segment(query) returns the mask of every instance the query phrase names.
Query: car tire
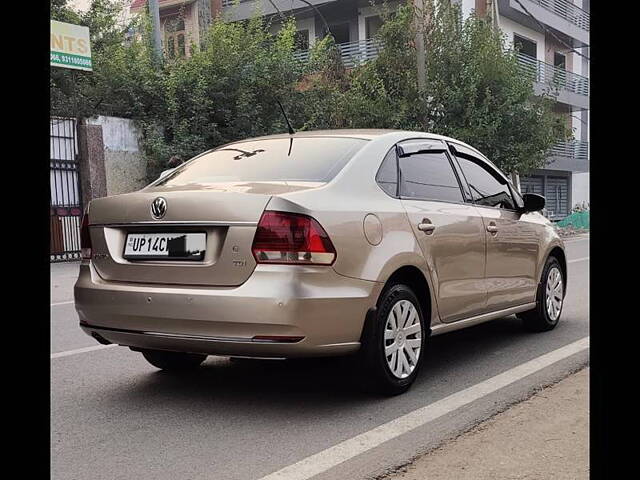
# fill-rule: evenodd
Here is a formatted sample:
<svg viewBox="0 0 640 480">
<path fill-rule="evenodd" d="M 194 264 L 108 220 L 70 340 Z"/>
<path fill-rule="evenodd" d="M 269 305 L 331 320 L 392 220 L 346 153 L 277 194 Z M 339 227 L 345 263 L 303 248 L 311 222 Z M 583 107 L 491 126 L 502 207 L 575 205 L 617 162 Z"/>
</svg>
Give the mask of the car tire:
<svg viewBox="0 0 640 480">
<path fill-rule="evenodd" d="M 146 360 L 152 365 L 162 370 L 171 371 L 182 371 L 194 369 L 196 368 L 206 359 L 207 355 L 165 351 L 155 350 L 142 350 L 141 352 Z"/>
<path fill-rule="evenodd" d="M 525 328 L 530 331 L 535 332 L 542 332 L 549 331 L 555 328 L 559 321 L 564 302 L 565 288 L 565 282 L 563 270 L 558 260 L 554 256 L 550 256 L 546 262 L 538 288 L 537 293 L 537 303 L 535 309 L 517 314 L 517 317 L 521 319 Z"/>
<path fill-rule="evenodd" d="M 363 343 L 360 353 L 360 361 L 364 386 L 367 390 L 386 395 L 396 395 L 406 392 L 414 382 L 423 362 L 425 341 L 427 334 L 424 318 L 420 303 L 411 288 L 403 284 L 394 284 L 384 290 L 379 300 L 377 308 L 369 323 L 365 328 L 368 330 L 363 337 Z M 407 316 L 403 318 L 407 328 L 398 328 L 406 310 Z M 392 311 L 396 322 L 396 330 L 393 329 Z M 395 354 L 386 355 L 387 349 L 392 352 L 395 344 Z M 413 331 L 418 330 L 417 334 Z"/>
</svg>

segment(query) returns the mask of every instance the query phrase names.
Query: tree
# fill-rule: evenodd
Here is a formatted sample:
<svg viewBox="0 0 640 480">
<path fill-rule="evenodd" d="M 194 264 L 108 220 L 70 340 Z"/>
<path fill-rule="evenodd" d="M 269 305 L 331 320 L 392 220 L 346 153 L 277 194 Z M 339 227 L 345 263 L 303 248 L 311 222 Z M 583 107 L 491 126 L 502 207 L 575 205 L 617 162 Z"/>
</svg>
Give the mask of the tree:
<svg viewBox="0 0 640 480">
<path fill-rule="evenodd" d="M 234 140 L 286 131 L 286 125 L 276 101 L 277 98 L 289 109 L 295 102 L 295 86 L 302 73 L 302 65 L 294 59 L 294 42 L 295 24 L 289 20 L 277 34 L 270 33 L 267 22 L 263 18 L 256 17 L 246 22 L 229 23 L 217 21 L 209 30 L 200 47 L 195 49 L 189 58 L 168 63 L 165 68 L 162 93 L 167 106 L 162 115 L 146 118 L 145 125 L 147 152 L 153 159 L 156 169 L 160 169 L 163 160 L 175 154 L 188 158 L 210 148 Z"/>
<path fill-rule="evenodd" d="M 382 46 L 378 57 L 352 69 L 346 69 L 331 35 L 317 42 L 304 63 L 297 59 L 294 43 L 295 24 L 292 18 L 285 19 L 278 33 L 272 33 L 270 21 L 258 16 L 243 22 L 214 21 L 200 45 L 192 45 L 190 57 L 166 60 L 161 66 L 153 62 L 149 20 L 142 14 L 131 26 L 118 21 L 123 0 L 94 0 L 89 11 L 81 15 L 68 7 L 65 0 L 52 0 L 52 18 L 90 26 L 94 69 L 92 73 L 52 69 L 51 82 L 52 113 L 70 116 L 113 115 L 136 119 L 143 132 L 143 148 L 149 160 L 148 178 L 154 178 L 165 166 L 166 160 L 175 154 L 187 159 L 205 150 L 238 139 L 286 131 L 286 125 L 275 100 L 281 100 L 296 130 L 327 128 L 393 128 L 432 132 L 457 138 L 475 146 L 505 171 L 521 173 L 544 166 L 547 149 L 570 133 L 561 117 L 552 112 L 550 99 L 534 96 L 532 79 L 521 73 L 514 51 L 507 49 L 504 37 L 486 20 L 472 16 L 463 23 L 459 7 L 445 1 L 425 0 L 424 18 L 417 22 L 411 2 L 392 10 L 384 4 L 379 9 L 385 21 L 376 37 Z M 418 88 L 415 39 L 422 34 L 427 49 L 425 87 Z M 132 27 L 138 33 L 131 38 L 126 35 Z"/>
<path fill-rule="evenodd" d="M 505 39 L 488 21 L 473 15 L 463 22 L 459 6 L 426 0 L 423 22 L 414 22 L 416 13 L 411 5 L 402 5 L 394 13 L 385 8 L 380 12 L 386 20 L 377 37 L 384 48 L 376 59 L 358 67 L 348 74 L 347 88 L 339 90 L 318 83 L 315 87 L 329 94 L 327 110 L 322 114 L 314 113 L 315 123 L 308 123 L 306 127 L 393 128 L 427 131 L 457 138 L 475 146 L 506 172 L 524 173 L 544 165 L 547 151 L 554 143 L 567 137 L 569 133 L 563 118 L 551 111 L 551 99 L 534 95 L 532 80 L 522 74 L 514 52 L 507 49 Z M 418 88 L 415 42 L 416 33 L 422 33 L 427 51 L 426 66 L 426 87 Z M 423 25 L 421 32 L 416 32 L 416 24 Z"/>
<path fill-rule="evenodd" d="M 89 72 L 52 67 L 50 71 L 51 114 L 72 117 L 88 117 L 101 114 L 134 118 L 155 113 L 164 103 L 163 98 L 158 96 L 161 73 L 154 69 L 146 32 L 148 26 L 144 16 L 129 23 L 124 21 L 122 13 L 130 4 L 125 0 L 93 0 L 87 12 L 79 12 L 70 7 L 67 0 L 51 0 L 51 19 L 90 27 L 93 72 Z M 134 30 L 142 34 L 130 38 Z"/>
</svg>

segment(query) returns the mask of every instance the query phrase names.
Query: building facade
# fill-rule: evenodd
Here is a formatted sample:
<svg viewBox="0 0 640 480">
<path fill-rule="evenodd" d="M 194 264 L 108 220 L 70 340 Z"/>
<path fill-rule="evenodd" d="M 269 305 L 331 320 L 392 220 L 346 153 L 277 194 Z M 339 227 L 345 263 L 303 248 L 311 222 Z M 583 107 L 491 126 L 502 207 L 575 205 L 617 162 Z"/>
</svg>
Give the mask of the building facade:
<svg viewBox="0 0 640 480">
<path fill-rule="evenodd" d="M 589 143 L 589 59 L 590 0 L 458 0 L 465 18 L 473 11 L 483 14 L 495 7 L 494 18 L 505 35 L 508 43 L 519 50 L 519 60 L 535 79 L 534 88 L 537 95 L 546 92 L 555 97 L 554 110 L 564 116 L 573 133 L 573 140 L 558 143 L 549 151 L 548 162 L 544 169 L 536 170 L 520 179 L 521 192 L 539 193 L 546 197 L 548 214 L 552 218 L 564 218 L 574 206 L 589 203 L 589 164 L 590 160 Z"/>
<path fill-rule="evenodd" d="M 554 110 L 564 116 L 573 133 L 573 140 L 557 143 L 549 152 L 547 166 L 520 178 L 521 191 L 544 194 L 547 200 L 547 214 L 556 220 L 567 215 L 575 205 L 589 202 L 589 40 L 590 0 L 450 0 L 460 5 L 464 19 L 474 12 L 480 15 L 490 15 L 504 34 L 508 43 L 518 49 L 520 62 L 526 72 L 532 75 L 536 94 L 549 93 L 555 98 Z M 345 66 L 351 66 L 375 57 L 379 48 L 373 40 L 382 22 L 378 8 L 371 5 L 370 0 L 173 0 L 160 0 L 160 15 L 164 34 L 165 50 L 170 55 L 188 55 L 189 51 L 181 47 L 184 43 L 180 35 L 196 44 L 212 20 L 220 11 L 226 21 L 245 20 L 256 14 L 273 16 L 273 30 L 279 29 L 279 14 L 293 15 L 296 20 L 298 56 L 303 60 L 316 40 L 325 37 L 327 24 L 341 51 Z M 143 8 L 147 0 L 134 0 L 131 10 Z M 402 2 L 411 0 L 398 0 L 386 2 L 392 8 Z M 184 23 L 177 20 L 183 11 Z"/>
<path fill-rule="evenodd" d="M 158 0 L 160 19 L 161 39 L 164 52 L 168 58 L 176 58 L 189 56 L 193 45 L 199 45 L 204 34 L 217 14 L 221 11 L 223 0 Z M 133 14 L 140 12 L 146 8 L 147 0 L 132 0 L 129 11 Z"/>
</svg>

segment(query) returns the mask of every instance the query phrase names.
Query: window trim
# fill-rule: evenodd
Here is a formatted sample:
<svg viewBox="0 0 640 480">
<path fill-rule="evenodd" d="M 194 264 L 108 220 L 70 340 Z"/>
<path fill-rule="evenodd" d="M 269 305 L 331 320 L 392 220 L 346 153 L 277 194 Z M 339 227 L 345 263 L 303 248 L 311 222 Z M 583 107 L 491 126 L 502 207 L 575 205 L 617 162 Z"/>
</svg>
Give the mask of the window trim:
<svg viewBox="0 0 640 480">
<path fill-rule="evenodd" d="M 524 206 L 524 201 L 523 196 L 520 192 L 516 190 L 515 186 L 510 182 L 509 181 L 507 185 L 508 185 L 511 191 L 511 195 L 513 199 L 516 206 L 516 210 L 514 211 L 520 212 L 523 210 Z M 519 205 L 519 203 L 517 199 L 519 196 L 522 201 L 522 205 Z M 516 194 L 513 193 L 515 192 Z"/>
<path fill-rule="evenodd" d="M 404 158 L 420 154 L 426 155 L 436 153 L 443 153 L 447 159 L 452 172 L 453 173 L 459 188 L 460 194 L 461 192 L 462 201 L 454 201 L 434 198 L 426 197 L 414 197 L 405 196 L 400 194 L 402 173 L 399 163 L 400 158 L 396 151 L 397 167 L 398 175 L 397 190 L 398 198 L 402 200 L 434 201 L 443 203 L 458 204 L 467 204 L 465 192 L 462 187 L 461 181 L 454 165 L 452 161 L 452 157 L 449 153 L 445 142 L 443 142 L 444 149 L 442 151 L 426 152 L 418 152 L 412 153 L 403 157 Z"/>
<path fill-rule="evenodd" d="M 465 152 L 456 152 L 454 145 L 451 153 L 458 163 L 458 157 L 465 158 L 477 164 L 486 170 L 491 175 L 502 185 L 506 185 L 510 196 L 516 208 L 512 209 L 501 207 L 485 205 L 480 204 L 472 197 L 470 202 L 479 207 L 496 209 L 511 212 L 521 213 L 512 190 L 512 185 L 508 178 L 500 171 L 487 159 Z M 465 180 L 468 187 L 468 182 L 464 173 L 464 169 L 458 164 Z M 451 147 L 454 142 L 446 142 Z M 459 145 L 462 147 L 469 149 L 463 145 Z"/>
<path fill-rule="evenodd" d="M 474 199 L 469 185 L 462 169 L 455 154 L 450 150 L 450 155 L 457 175 L 462 186 L 463 194 L 466 204 L 474 204 Z"/>
</svg>

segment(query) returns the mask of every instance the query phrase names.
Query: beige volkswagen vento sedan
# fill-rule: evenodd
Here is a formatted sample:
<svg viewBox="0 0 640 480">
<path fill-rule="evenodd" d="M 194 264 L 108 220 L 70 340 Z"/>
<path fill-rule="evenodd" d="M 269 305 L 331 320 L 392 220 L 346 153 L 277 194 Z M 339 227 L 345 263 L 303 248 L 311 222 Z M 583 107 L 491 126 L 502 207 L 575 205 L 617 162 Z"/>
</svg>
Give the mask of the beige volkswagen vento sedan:
<svg viewBox="0 0 640 480">
<path fill-rule="evenodd" d="M 201 154 L 137 192 L 92 200 L 82 223 L 82 262 L 75 290 L 75 303 L 82 329 L 101 343 L 131 347 L 159 369 L 178 370 L 198 367 L 208 355 L 284 358 L 357 354 L 365 377 L 377 390 L 394 395 L 406 391 L 414 381 L 424 359 L 429 337 L 516 313 L 528 329 L 539 332 L 554 329 L 559 319 L 566 290 L 567 265 L 562 241 L 541 213 L 545 198 L 531 194 L 520 195 L 505 176 L 482 153 L 460 141 L 428 133 L 385 130 L 333 130 L 269 136 L 231 143 Z"/>
</svg>

